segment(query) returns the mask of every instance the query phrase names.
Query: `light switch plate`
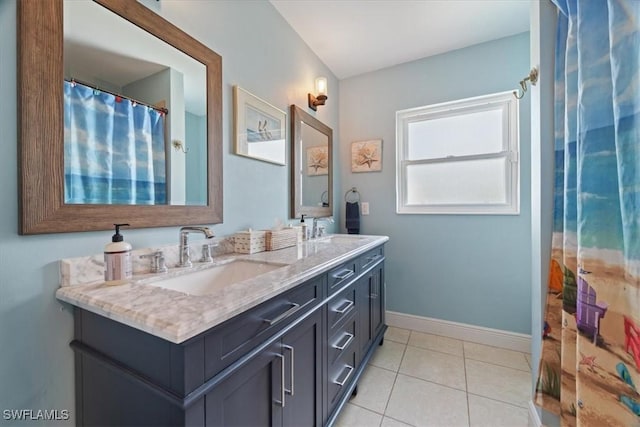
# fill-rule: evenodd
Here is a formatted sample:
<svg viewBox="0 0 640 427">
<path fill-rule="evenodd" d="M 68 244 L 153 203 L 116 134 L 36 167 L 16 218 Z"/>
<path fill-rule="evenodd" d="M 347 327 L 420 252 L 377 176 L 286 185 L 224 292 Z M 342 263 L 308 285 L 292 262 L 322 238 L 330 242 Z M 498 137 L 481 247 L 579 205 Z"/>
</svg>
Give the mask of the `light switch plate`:
<svg viewBox="0 0 640 427">
<path fill-rule="evenodd" d="M 362 215 L 369 215 L 369 202 L 362 202 L 361 205 Z"/>
</svg>

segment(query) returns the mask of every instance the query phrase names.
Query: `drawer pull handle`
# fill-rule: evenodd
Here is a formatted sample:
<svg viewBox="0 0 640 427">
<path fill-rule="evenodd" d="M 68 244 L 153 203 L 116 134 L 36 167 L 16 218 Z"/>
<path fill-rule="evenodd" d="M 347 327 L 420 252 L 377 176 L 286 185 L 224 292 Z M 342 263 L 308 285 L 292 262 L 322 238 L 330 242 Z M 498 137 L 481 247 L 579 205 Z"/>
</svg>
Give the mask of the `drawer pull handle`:
<svg viewBox="0 0 640 427">
<path fill-rule="evenodd" d="M 344 367 L 350 371 L 347 373 L 342 381 L 334 380 L 334 384 L 335 384 L 341 387 L 347 382 L 355 368 L 349 365 L 347 365 Z"/>
<path fill-rule="evenodd" d="M 283 348 L 289 350 L 291 353 L 290 371 L 291 385 L 290 390 L 284 390 L 287 392 L 292 396 L 294 396 L 294 371 L 295 373 L 294 364 L 295 355 L 294 351 L 294 347 L 287 345 L 283 344 Z"/>
<path fill-rule="evenodd" d="M 296 312 L 301 308 L 300 304 L 294 303 L 289 303 L 291 307 L 273 319 L 264 319 L 264 322 L 269 323 L 270 326 L 275 324 L 283 320 L 292 315 Z"/>
<path fill-rule="evenodd" d="M 377 260 L 382 256 L 378 254 L 371 257 L 368 257 L 367 256 L 365 265 L 371 264 L 373 262 Z"/>
<path fill-rule="evenodd" d="M 353 270 L 348 269 L 344 269 L 340 271 L 333 274 L 332 277 L 336 279 L 343 280 L 344 280 L 350 277 L 355 274 Z"/>
<path fill-rule="evenodd" d="M 334 313 L 335 312 L 339 314 L 342 314 L 349 310 L 354 304 L 354 302 L 350 300 L 347 300 L 347 302 L 344 307 L 343 307 L 339 309 L 334 309 Z"/>
<path fill-rule="evenodd" d="M 283 355 L 279 354 L 275 354 L 279 359 L 280 357 L 281 365 L 281 401 L 276 401 L 276 403 L 280 404 L 284 409 L 285 405 L 285 359 Z"/>
<path fill-rule="evenodd" d="M 350 333 L 346 332 L 345 331 L 345 335 L 342 337 L 348 337 L 345 343 L 341 345 L 334 344 L 333 347 L 333 348 L 341 351 L 348 347 L 354 338 L 354 335 Z"/>
</svg>

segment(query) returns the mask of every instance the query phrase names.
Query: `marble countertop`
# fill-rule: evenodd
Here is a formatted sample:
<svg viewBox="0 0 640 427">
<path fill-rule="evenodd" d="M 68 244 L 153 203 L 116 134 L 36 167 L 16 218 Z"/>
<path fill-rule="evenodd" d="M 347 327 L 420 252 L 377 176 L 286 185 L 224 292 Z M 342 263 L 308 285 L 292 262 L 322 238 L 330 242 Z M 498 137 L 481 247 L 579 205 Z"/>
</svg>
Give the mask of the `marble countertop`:
<svg viewBox="0 0 640 427">
<path fill-rule="evenodd" d="M 181 343 L 305 281 L 338 265 L 345 261 L 387 241 L 387 236 L 348 235 L 332 235 L 317 241 L 305 241 L 296 246 L 280 250 L 247 255 L 232 253 L 214 257 L 214 264 L 197 266 L 189 270 L 177 268 L 162 276 L 146 274 L 136 275 L 131 280 L 115 285 L 98 281 L 59 288 L 55 294 L 58 299 L 87 310 L 149 333 L 174 343 Z M 189 273 L 234 260 L 247 260 L 285 265 L 284 266 L 252 278 L 231 285 L 207 295 L 196 296 L 147 284 L 157 279 L 185 274 L 185 281 Z"/>
</svg>

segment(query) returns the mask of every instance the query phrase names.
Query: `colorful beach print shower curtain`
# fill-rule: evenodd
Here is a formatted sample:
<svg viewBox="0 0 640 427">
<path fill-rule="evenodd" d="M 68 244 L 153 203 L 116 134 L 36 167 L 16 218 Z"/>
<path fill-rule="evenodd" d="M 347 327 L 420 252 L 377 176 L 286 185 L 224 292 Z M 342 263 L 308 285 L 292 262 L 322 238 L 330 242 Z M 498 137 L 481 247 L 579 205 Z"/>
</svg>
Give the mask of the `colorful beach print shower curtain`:
<svg viewBox="0 0 640 427">
<path fill-rule="evenodd" d="M 165 156 L 164 113 L 131 100 L 89 87 L 73 81 L 64 81 L 64 129 L 65 204 L 166 204 L 166 161 Z"/>
<path fill-rule="evenodd" d="M 591 426 L 595 427 L 640 426 L 640 72 L 640 0 L 554 0 L 559 12 L 556 53 L 555 122 L 555 194 L 553 244 L 542 358 L 537 386 L 536 403 L 561 417 L 561 426 Z"/>
</svg>

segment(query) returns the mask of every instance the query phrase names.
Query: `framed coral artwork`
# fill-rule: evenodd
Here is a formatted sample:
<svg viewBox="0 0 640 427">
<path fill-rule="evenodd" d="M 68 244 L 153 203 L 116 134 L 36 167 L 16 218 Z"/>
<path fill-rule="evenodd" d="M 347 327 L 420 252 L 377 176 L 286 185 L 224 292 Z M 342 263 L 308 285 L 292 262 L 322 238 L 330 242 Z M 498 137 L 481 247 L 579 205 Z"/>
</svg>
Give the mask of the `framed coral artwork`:
<svg viewBox="0 0 640 427">
<path fill-rule="evenodd" d="M 351 151 L 351 166 L 352 172 L 374 172 L 381 171 L 382 167 L 382 139 L 375 139 L 377 140 L 358 141 L 352 142 Z"/>
</svg>

